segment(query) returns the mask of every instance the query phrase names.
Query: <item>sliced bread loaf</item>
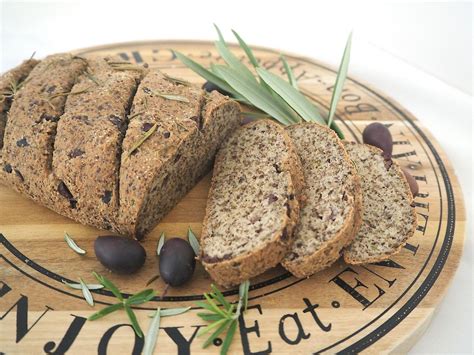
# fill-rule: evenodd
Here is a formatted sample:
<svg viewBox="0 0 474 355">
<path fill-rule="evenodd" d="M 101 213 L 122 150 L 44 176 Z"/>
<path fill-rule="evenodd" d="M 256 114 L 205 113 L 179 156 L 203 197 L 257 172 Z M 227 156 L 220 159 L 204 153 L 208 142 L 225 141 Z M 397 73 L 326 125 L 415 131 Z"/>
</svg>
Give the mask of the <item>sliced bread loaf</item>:
<svg viewBox="0 0 474 355">
<path fill-rule="evenodd" d="M 17 92 L 25 83 L 26 78 L 33 68 L 37 65 L 39 61 L 33 59 L 26 60 L 16 67 L 8 71 L 0 76 L 0 151 L 3 146 L 3 139 L 7 118 L 7 114 Z"/>
<path fill-rule="evenodd" d="M 286 130 L 293 141 L 301 159 L 306 185 L 304 192 L 306 200 L 300 211 L 300 217 L 295 229 L 293 244 L 289 252 L 283 260 L 281 264 L 296 277 L 308 277 L 316 272 L 329 266 L 339 258 L 341 251 L 353 238 L 361 223 L 361 194 L 359 177 L 340 140 L 331 129 L 316 123 L 303 123 L 289 126 Z"/>
<path fill-rule="evenodd" d="M 404 175 L 397 163 L 384 159 L 382 150 L 369 145 L 345 142 L 347 152 L 354 163 L 361 178 L 361 184 L 363 200 L 363 211 L 362 224 L 352 243 L 344 250 L 344 259 L 347 263 L 356 264 L 375 262 L 386 259 L 400 250 L 408 239 L 413 235 L 416 228 L 416 213 L 412 205 L 413 201 L 412 193 Z"/>
<path fill-rule="evenodd" d="M 299 197 L 303 184 L 303 176 L 299 160 L 289 136 L 281 126 L 269 120 L 261 120 L 246 125 L 239 129 L 223 145 L 216 158 L 201 239 L 201 259 L 204 266 L 214 280 L 224 286 L 231 286 L 257 275 L 278 264 L 287 252 L 292 240 L 292 234 L 299 215 Z"/>
</svg>

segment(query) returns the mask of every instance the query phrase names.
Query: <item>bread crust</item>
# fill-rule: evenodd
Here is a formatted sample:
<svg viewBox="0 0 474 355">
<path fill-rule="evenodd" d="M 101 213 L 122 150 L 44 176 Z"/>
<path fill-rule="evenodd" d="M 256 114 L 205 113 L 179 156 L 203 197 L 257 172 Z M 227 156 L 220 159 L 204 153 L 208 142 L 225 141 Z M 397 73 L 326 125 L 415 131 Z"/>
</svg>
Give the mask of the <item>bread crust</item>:
<svg viewBox="0 0 474 355">
<path fill-rule="evenodd" d="M 410 187 L 402 170 L 398 163 L 392 160 L 389 169 L 394 169 L 397 174 L 402 182 L 404 187 L 405 192 L 405 196 L 410 203 L 412 215 L 412 224 L 410 229 L 406 235 L 404 236 L 402 241 L 398 247 L 390 253 L 386 253 L 382 256 L 368 258 L 364 260 L 357 260 L 352 258 L 348 255 L 346 251 L 343 252 L 343 258 L 346 263 L 355 265 L 371 263 L 383 261 L 396 254 L 403 248 L 409 238 L 413 236 L 416 230 L 417 224 L 417 218 L 415 208 L 413 207 L 414 199 Z M 374 154 L 383 156 L 383 151 L 376 147 L 365 144 Z M 347 142 L 350 144 L 359 144 L 352 142 Z M 349 243 L 347 247 L 351 244 Z"/>
<path fill-rule="evenodd" d="M 230 259 L 213 262 L 207 262 L 202 251 L 200 258 L 203 265 L 214 281 L 225 287 L 229 287 L 237 285 L 246 280 L 262 273 L 266 270 L 277 265 L 282 260 L 291 244 L 292 240 L 293 231 L 299 217 L 300 203 L 304 198 L 301 194 L 304 186 L 304 176 L 302 171 L 301 162 L 290 137 L 280 125 L 272 121 L 266 120 L 261 120 L 246 124 L 245 128 L 260 124 L 261 121 L 266 121 L 275 126 L 279 132 L 283 136 L 288 149 L 288 158 L 282 162 L 281 169 L 290 173 L 290 178 L 288 182 L 289 189 L 288 195 L 294 194 L 296 198 L 287 200 L 290 210 L 290 216 L 285 211 L 284 222 L 281 227 L 268 242 L 264 244 L 258 249 Z M 203 224 L 202 241 L 207 237 L 208 229 L 208 217 L 211 211 L 208 204 Z M 222 156 L 218 154 L 216 159 L 215 166 L 222 164 Z M 209 198 L 211 195 L 216 183 L 213 178 L 209 192 Z"/>
<path fill-rule="evenodd" d="M 357 173 L 353 163 L 349 157 L 342 143 L 335 133 L 327 127 L 314 123 L 301 123 L 294 126 L 311 125 L 317 125 L 319 129 L 325 130 L 328 136 L 331 136 L 344 153 L 344 159 L 350 168 L 353 178 L 354 189 L 351 193 L 352 207 L 346 220 L 337 234 L 327 242 L 319 249 L 312 254 L 293 260 L 283 259 L 282 266 L 289 271 L 296 277 L 301 278 L 308 277 L 321 270 L 326 268 L 339 259 L 342 249 L 352 241 L 360 227 L 362 220 L 362 195 L 359 175 Z"/>
</svg>

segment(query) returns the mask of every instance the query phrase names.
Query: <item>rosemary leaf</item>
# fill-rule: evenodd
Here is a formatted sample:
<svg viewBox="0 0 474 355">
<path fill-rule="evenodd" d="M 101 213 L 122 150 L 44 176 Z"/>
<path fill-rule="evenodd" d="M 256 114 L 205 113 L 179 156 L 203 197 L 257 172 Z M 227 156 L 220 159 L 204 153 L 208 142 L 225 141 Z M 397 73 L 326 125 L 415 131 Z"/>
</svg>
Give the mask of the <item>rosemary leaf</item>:
<svg viewBox="0 0 474 355">
<path fill-rule="evenodd" d="M 140 111 L 142 112 L 138 112 L 128 116 L 128 120 L 130 120 L 143 114 L 144 113 L 146 112 L 144 111 Z"/>
<path fill-rule="evenodd" d="M 131 149 L 128 152 L 128 156 L 129 156 L 143 144 L 157 129 L 158 127 L 158 122 L 157 122 L 136 142 L 135 142 Z"/>
<path fill-rule="evenodd" d="M 222 89 L 230 93 L 235 97 L 241 96 L 236 91 L 223 80 L 218 76 L 212 72 L 208 70 L 196 62 L 179 52 L 173 50 L 173 52 L 180 61 L 188 67 L 206 80 L 211 82 L 218 86 Z"/>
<path fill-rule="evenodd" d="M 93 297 L 87 286 L 82 279 L 83 278 L 79 278 L 80 283 L 82 292 L 86 301 L 91 307 L 94 306 L 94 302 Z"/>
<path fill-rule="evenodd" d="M 182 308 L 176 308 L 164 309 L 160 310 L 160 316 L 163 317 L 174 316 L 179 315 L 185 313 L 191 309 L 191 307 L 184 307 Z M 149 317 L 153 317 L 156 315 L 156 311 L 149 315 Z"/>
<path fill-rule="evenodd" d="M 146 289 L 146 290 L 141 291 L 132 296 L 127 299 L 126 303 L 129 305 L 136 305 L 144 303 L 149 301 L 154 297 L 156 296 L 156 292 L 154 290 L 150 289 Z"/>
<path fill-rule="evenodd" d="M 214 340 L 216 338 L 229 326 L 229 324 L 233 322 L 232 320 L 224 320 L 226 321 L 220 324 L 220 325 L 211 335 L 204 343 L 202 346 L 202 348 L 207 348 Z"/>
<path fill-rule="evenodd" d="M 244 77 L 240 75 L 240 73 L 228 67 L 220 66 L 215 66 L 219 68 L 221 74 L 230 85 L 241 93 L 244 98 L 252 104 L 263 111 L 268 113 L 280 122 L 286 125 L 293 123 L 291 120 L 291 116 L 277 105 L 271 94 L 266 91 L 262 90 L 260 85 L 255 81 L 248 80 Z"/>
<path fill-rule="evenodd" d="M 262 79 L 296 111 L 303 119 L 310 122 L 312 121 L 316 121 L 322 124 L 326 124 L 316 107 L 309 102 L 306 97 L 284 80 L 278 76 L 262 68 L 256 68 L 257 72 Z"/>
<path fill-rule="evenodd" d="M 124 304 L 122 303 L 118 303 L 106 307 L 88 317 L 88 320 L 93 321 L 99 319 L 124 307 Z"/>
<path fill-rule="evenodd" d="M 215 308 L 207 303 L 202 301 L 198 301 L 197 300 L 196 305 L 209 311 L 213 313 L 219 314 L 215 311 Z M 221 314 L 218 315 L 221 316 Z"/>
<path fill-rule="evenodd" d="M 159 333 L 160 325 L 160 320 L 161 314 L 160 307 L 158 307 L 152 320 L 149 327 L 147 334 L 145 338 L 145 342 L 143 350 L 143 355 L 153 355 Z"/>
<path fill-rule="evenodd" d="M 253 52 L 243 39 L 242 39 L 236 31 L 232 30 L 232 31 L 234 35 L 238 41 L 240 46 L 245 52 L 251 64 L 256 68 L 259 66 L 258 62 L 253 53 Z"/>
<path fill-rule="evenodd" d="M 81 284 L 79 283 L 77 284 L 69 283 L 64 280 L 61 281 L 67 286 L 72 289 L 81 290 L 82 288 Z M 104 288 L 104 286 L 100 284 L 86 284 L 86 287 L 90 290 L 96 290 Z"/>
<path fill-rule="evenodd" d="M 244 311 L 246 311 L 248 303 L 248 295 L 250 284 L 249 280 L 245 280 L 247 281 L 242 282 L 239 287 L 239 296 L 240 300 L 243 300 L 243 305 Z"/>
<path fill-rule="evenodd" d="M 159 257 L 160 253 L 165 241 L 165 234 L 166 233 L 162 232 L 158 243 L 156 252 Z"/>
<path fill-rule="evenodd" d="M 233 321 L 229 328 L 227 332 L 227 334 L 223 342 L 221 349 L 220 354 L 223 355 L 227 354 L 228 351 L 232 342 L 237 326 L 237 320 Z"/>
<path fill-rule="evenodd" d="M 135 331 L 136 335 L 141 338 L 143 338 L 143 333 L 141 329 L 135 314 L 128 304 L 126 302 L 124 305 L 124 308 L 128 316 L 132 326 Z"/>
<path fill-rule="evenodd" d="M 286 75 L 287 73 L 289 83 L 297 90 L 298 90 L 298 88 L 297 81 L 291 68 L 283 55 L 280 55 L 280 59 L 285 69 Z"/>
<path fill-rule="evenodd" d="M 166 93 L 162 93 L 148 88 L 144 88 L 143 90 L 144 92 L 153 96 L 154 95 L 170 100 L 178 101 L 183 102 L 189 103 L 189 101 L 186 97 L 178 95 L 170 94 Z"/>
<path fill-rule="evenodd" d="M 220 309 L 214 301 L 208 294 L 204 293 L 204 297 L 205 297 L 208 303 L 216 314 L 218 314 L 225 318 L 229 317 L 228 316 L 227 312 Z"/>
<path fill-rule="evenodd" d="M 225 318 L 221 318 L 220 320 L 210 324 L 205 327 L 200 329 L 197 334 L 198 338 L 199 337 L 218 327 L 223 324 L 230 321 L 229 319 Z"/>
<path fill-rule="evenodd" d="M 65 234 L 64 238 L 69 247 L 77 253 L 81 255 L 85 255 L 86 253 L 86 251 L 80 248 L 69 235 L 66 231 Z"/>
<path fill-rule="evenodd" d="M 191 84 L 191 83 L 185 80 L 178 78 L 173 77 L 163 72 L 161 72 L 165 79 L 172 83 L 185 86 L 190 86 Z"/>
<path fill-rule="evenodd" d="M 327 126 L 331 127 L 333 120 L 334 115 L 336 111 L 338 101 L 342 92 L 348 69 L 350 59 L 351 45 L 352 33 L 350 33 L 349 37 L 348 37 L 337 75 L 332 95 L 328 117 Z"/>
<path fill-rule="evenodd" d="M 109 280 L 105 277 L 96 273 L 97 272 L 92 272 L 95 277 L 102 285 L 113 293 L 115 297 L 121 301 L 125 300 L 124 299 L 121 293 L 117 287 Z"/>
<path fill-rule="evenodd" d="M 217 287 L 213 284 L 211 284 L 211 288 L 215 296 L 214 298 L 223 306 L 227 309 L 231 308 L 231 304 L 226 300 L 224 296 Z"/>
<path fill-rule="evenodd" d="M 146 286 L 149 286 L 151 283 L 160 278 L 160 275 L 158 274 L 156 275 L 155 275 L 147 281 Z"/>
<path fill-rule="evenodd" d="M 78 91 L 73 92 L 73 91 L 66 92 L 62 92 L 54 94 L 48 97 L 48 101 L 50 101 L 58 97 L 72 95 L 77 95 L 85 93 L 89 91 L 90 90 L 90 86 L 86 88 Z"/>
<path fill-rule="evenodd" d="M 193 249 L 196 256 L 198 256 L 200 253 L 200 246 L 199 242 L 190 227 L 188 229 L 188 240 L 190 244 Z"/>
<path fill-rule="evenodd" d="M 197 313 L 198 316 L 204 320 L 207 321 L 213 322 L 218 320 L 221 319 L 221 316 L 217 314 L 211 313 Z"/>
</svg>

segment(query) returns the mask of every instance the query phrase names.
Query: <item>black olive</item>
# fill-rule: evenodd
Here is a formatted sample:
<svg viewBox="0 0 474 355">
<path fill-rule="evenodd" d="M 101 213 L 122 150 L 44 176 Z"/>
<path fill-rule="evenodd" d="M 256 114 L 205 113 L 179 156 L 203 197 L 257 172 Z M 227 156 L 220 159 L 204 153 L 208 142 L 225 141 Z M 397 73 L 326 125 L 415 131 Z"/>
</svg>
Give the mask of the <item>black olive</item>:
<svg viewBox="0 0 474 355">
<path fill-rule="evenodd" d="M 165 242 L 160 252 L 159 265 L 160 275 L 164 282 L 173 287 L 180 286 L 187 282 L 192 277 L 195 267 L 196 260 L 194 251 L 188 242 L 179 238 L 172 238 Z"/>
<path fill-rule="evenodd" d="M 208 92 L 211 92 L 215 90 L 222 94 L 230 97 L 232 96 L 231 93 L 230 93 L 225 90 L 224 90 L 212 82 L 207 81 L 202 85 L 202 89 L 203 89 Z"/>
<path fill-rule="evenodd" d="M 109 235 L 107 236 L 100 236 L 95 240 L 94 248 L 97 259 L 107 268 L 114 272 L 122 274 L 130 274 L 135 272 L 143 266 L 146 258 L 146 254 L 145 250 L 137 240 L 125 237 Z"/>
<path fill-rule="evenodd" d="M 375 122 L 370 124 L 364 129 L 363 134 L 363 142 L 370 145 L 377 147 L 383 150 L 385 159 L 391 159 L 393 147 L 393 143 L 392 138 L 390 132 L 386 126 L 377 122 Z"/>
<path fill-rule="evenodd" d="M 413 196 L 414 197 L 416 197 L 419 191 L 419 187 L 417 182 L 413 176 L 404 168 L 402 168 L 402 170 L 405 175 L 406 179 L 408 183 Z"/>
</svg>

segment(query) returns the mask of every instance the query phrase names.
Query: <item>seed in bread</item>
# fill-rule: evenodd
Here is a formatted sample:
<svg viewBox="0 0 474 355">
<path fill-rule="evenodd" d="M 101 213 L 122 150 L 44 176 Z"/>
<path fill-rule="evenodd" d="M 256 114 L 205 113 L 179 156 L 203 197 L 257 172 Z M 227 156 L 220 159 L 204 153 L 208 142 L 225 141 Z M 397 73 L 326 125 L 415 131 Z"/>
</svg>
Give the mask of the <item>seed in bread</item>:
<svg viewBox="0 0 474 355">
<path fill-rule="evenodd" d="M 412 206 L 413 200 L 409 185 L 402 171 L 396 162 L 384 158 L 383 151 L 370 145 L 345 142 L 346 149 L 350 157 L 355 164 L 361 179 L 363 202 L 363 211 L 362 224 L 352 243 L 344 250 L 344 259 L 347 263 L 356 264 L 375 262 L 383 260 L 397 253 L 414 233 L 416 226 L 416 215 L 414 207 Z"/>
<path fill-rule="evenodd" d="M 303 176 L 299 160 L 289 136 L 281 126 L 269 120 L 261 120 L 243 126 L 224 143 L 216 158 L 201 239 L 201 259 L 205 268 L 216 282 L 224 286 L 236 285 L 277 265 L 287 252 L 292 240 L 293 229 L 299 215 L 299 206 L 298 199 L 303 186 Z"/>
<path fill-rule="evenodd" d="M 281 264 L 296 277 L 307 277 L 329 266 L 339 258 L 341 250 L 351 241 L 360 225 L 361 217 L 361 194 L 359 177 L 340 140 L 334 132 L 328 128 L 316 123 L 303 123 L 289 126 L 286 130 L 294 143 L 301 160 L 306 183 L 306 187 L 304 191 L 305 202 L 300 211 L 300 217 L 295 229 L 294 240 L 289 252 L 283 260 Z"/>
</svg>

